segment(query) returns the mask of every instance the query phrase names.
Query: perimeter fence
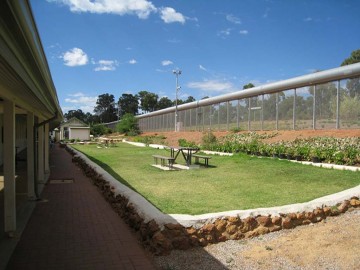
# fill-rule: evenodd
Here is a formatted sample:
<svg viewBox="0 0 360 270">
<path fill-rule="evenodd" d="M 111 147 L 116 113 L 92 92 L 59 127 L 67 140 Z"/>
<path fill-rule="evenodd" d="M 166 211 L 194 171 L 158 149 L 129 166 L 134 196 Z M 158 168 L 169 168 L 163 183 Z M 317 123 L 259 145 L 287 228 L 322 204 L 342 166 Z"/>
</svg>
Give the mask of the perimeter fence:
<svg viewBox="0 0 360 270">
<path fill-rule="evenodd" d="M 315 129 L 353 129 L 360 128 L 360 63 L 314 73 L 249 89 L 185 104 L 137 116 L 139 123 L 140 131 L 145 132 L 184 131 L 205 131 L 210 130 L 219 131 L 242 130 L 256 131 L 261 130 L 292 130 Z M 115 128 L 118 121 L 106 124 L 111 128 Z M 178 112 L 177 123 L 175 126 L 175 112 Z"/>
</svg>

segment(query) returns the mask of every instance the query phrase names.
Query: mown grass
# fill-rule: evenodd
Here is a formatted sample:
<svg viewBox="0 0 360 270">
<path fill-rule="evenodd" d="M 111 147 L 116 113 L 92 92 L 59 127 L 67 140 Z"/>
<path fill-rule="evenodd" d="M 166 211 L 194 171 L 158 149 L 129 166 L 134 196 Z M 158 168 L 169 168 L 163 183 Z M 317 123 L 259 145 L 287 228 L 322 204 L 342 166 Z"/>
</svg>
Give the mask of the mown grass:
<svg viewBox="0 0 360 270">
<path fill-rule="evenodd" d="M 243 154 L 237 154 L 232 157 L 213 156 L 210 162 L 211 167 L 197 170 L 163 171 L 151 166 L 153 162 L 152 154 L 170 155 L 169 151 L 143 147 L 138 147 L 123 143 L 119 143 L 116 147 L 99 149 L 96 145 L 75 145 L 74 148 L 78 149 L 103 167 L 119 181 L 141 194 L 149 201 L 162 211 L 169 214 L 199 214 L 232 210 L 247 209 L 276 206 L 304 202 L 353 187 L 360 184 L 360 173 L 354 172 L 320 168 L 293 163 L 285 160 L 277 160 L 270 158 L 261 158 L 253 157 Z M 184 162 L 180 158 L 179 162 Z"/>
</svg>

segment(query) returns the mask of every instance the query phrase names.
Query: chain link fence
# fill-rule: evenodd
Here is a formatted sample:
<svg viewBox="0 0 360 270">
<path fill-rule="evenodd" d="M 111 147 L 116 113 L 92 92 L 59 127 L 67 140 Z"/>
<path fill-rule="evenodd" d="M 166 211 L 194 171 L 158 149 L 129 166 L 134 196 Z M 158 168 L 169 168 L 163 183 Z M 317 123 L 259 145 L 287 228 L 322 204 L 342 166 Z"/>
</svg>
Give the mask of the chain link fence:
<svg viewBox="0 0 360 270">
<path fill-rule="evenodd" d="M 144 132 L 179 131 L 205 131 L 209 130 L 219 131 L 242 130 L 256 131 L 261 130 L 291 130 L 314 129 L 353 129 L 360 128 L 360 63 L 320 72 L 245 90 L 217 97 L 181 105 L 177 108 L 178 120 L 175 126 L 175 107 L 170 108 L 138 116 L 140 130 Z M 108 127 L 115 127 L 116 122 L 108 123 Z"/>
</svg>

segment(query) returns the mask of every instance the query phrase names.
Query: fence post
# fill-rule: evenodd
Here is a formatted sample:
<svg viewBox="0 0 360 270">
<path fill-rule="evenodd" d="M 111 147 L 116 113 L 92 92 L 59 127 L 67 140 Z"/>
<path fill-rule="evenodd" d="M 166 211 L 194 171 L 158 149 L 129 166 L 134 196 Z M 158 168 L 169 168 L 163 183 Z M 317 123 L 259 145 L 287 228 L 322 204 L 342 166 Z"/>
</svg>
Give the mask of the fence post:
<svg viewBox="0 0 360 270">
<path fill-rule="evenodd" d="M 313 123 L 312 123 L 314 131 L 316 128 L 316 90 L 317 88 L 315 84 L 314 86 L 313 102 Z"/>
<path fill-rule="evenodd" d="M 276 108 L 275 106 L 276 110 L 276 130 L 280 129 L 279 128 L 278 123 L 278 110 L 279 112 L 278 108 L 279 106 L 278 95 L 278 91 L 276 94 L 275 104 L 276 102 Z"/>
<path fill-rule="evenodd" d="M 261 105 L 260 116 L 261 120 L 260 118 L 261 124 L 261 130 L 265 129 L 263 128 L 264 120 L 264 112 L 263 114 L 264 110 L 264 94 L 262 94 L 261 97 Z"/>
<path fill-rule="evenodd" d="M 251 119 L 251 100 L 252 99 L 248 98 L 248 131 L 252 130 L 251 129 L 251 121 L 250 123 Z"/>
<path fill-rule="evenodd" d="M 296 96 L 297 98 L 296 88 L 294 89 L 294 93 L 293 108 L 293 130 L 297 129 L 296 128 Z"/>
<path fill-rule="evenodd" d="M 227 121 L 226 130 L 229 131 L 229 101 L 227 101 Z"/>
<path fill-rule="evenodd" d="M 340 80 L 338 80 L 337 89 L 336 106 L 336 129 L 339 129 L 340 127 L 340 120 L 339 118 L 340 114 L 339 109 L 340 111 Z"/>
</svg>

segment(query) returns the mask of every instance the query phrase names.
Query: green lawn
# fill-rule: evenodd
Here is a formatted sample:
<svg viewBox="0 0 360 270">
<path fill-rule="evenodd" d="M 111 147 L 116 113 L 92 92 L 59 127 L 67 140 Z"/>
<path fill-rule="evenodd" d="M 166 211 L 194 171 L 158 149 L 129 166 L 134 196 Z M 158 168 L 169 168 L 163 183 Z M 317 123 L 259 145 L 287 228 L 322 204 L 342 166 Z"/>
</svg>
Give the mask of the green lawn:
<svg viewBox="0 0 360 270">
<path fill-rule="evenodd" d="M 232 157 L 213 156 L 210 162 L 211 167 L 197 170 L 163 171 L 151 166 L 153 162 L 152 154 L 170 155 L 169 151 L 134 146 L 120 142 L 117 147 L 99 149 L 96 145 L 77 145 L 73 147 L 84 153 L 101 166 L 121 182 L 141 194 L 163 212 L 170 214 L 200 214 L 224 211 L 276 206 L 304 202 L 353 187 L 360 184 L 360 172 L 355 172 L 334 170 L 320 168 L 293 163 L 285 160 L 277 160 L 270 158 L 261 158 L 253 157 L 243 154 L 237 154 Z M 184 162 L 180 158 L 179 163 Z"/>
</svg>

